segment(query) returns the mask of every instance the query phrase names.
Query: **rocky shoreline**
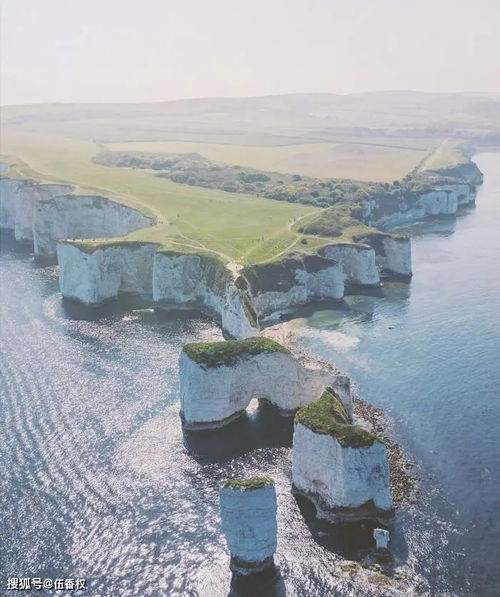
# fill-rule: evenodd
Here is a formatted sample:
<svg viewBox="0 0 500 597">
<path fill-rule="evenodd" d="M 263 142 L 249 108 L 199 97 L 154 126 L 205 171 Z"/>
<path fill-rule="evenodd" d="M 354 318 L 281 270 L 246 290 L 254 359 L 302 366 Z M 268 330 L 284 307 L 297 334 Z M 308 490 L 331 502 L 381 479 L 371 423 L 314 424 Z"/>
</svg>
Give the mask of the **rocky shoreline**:
<svg viewBox="0 0 500 597">
<path fill-rule="evenodd" d="M 376 435 L 381 438 L 387 449 L 390 468 L 390 484 L 393 502 L 395 508 L 413 504 L 418 500 L 418 481 L 415 471 L 415 465 L 399 443 L 391 436 L 391 423 L 384 411 L 363 400 L 357 393 L 355 386 L 351 384 L 353 416 L 359 426 L 365 427 Z M 338 375 L 342 375 L 341 371 L 331 363 L 321 360 L 313 359 L 296 345 L 296 333 L 293 326 L 289 321 L 263 330 L 262 335 L 274 340 L 287 347 L 301 363 L 305 364 L 313 362 L 321 364 L 324 368 Z"/>
<path fill-rule="evenodd" d="M 390 467 L 390 484 L 394 506 L 399 507 L 416 503 L 418 499 L 418 479 L 415 473 L 415 466 L 410 457 L 397 442 L 391 436 L 391 423 L 383 410 L 372 405 L 358 397 L 354 397 L 353 404 L 354 417 L 368 423 L 372 431 L 382 439 L 387 448 Z"/>
</svg>

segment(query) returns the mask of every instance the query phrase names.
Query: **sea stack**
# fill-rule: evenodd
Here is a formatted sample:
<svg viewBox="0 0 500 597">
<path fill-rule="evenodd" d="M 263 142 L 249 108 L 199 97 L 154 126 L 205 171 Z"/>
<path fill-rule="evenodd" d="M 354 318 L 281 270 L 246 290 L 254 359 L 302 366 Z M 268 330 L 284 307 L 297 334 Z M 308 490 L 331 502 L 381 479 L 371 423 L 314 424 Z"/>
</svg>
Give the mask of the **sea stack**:
<svg viewBox="0 0 500 597">
<path fill-rule="evenodd" d="M 266 399 L 284 413 L 294 413 L 298 408 L 318 399 L 327 387 L 334 387 L 343 404 L 343 408 L 350 414 L 352 408 L 349 379 L 336 371 L 316 362 L 303 363 L 285 347 L 270 339 L 260 336 L 256 336 L 247 339 L 185 345 L 180 358 L 180 381 L 181 415 L 186 429 L 203 429 L 221 427 L 243 414 L 252 399 Z"/>
<path fill-rule="evenodd" d="M 333 390 L 327 389 L 320 399 L 300 409 L 296 414 L 293 441 L 292 474 L 294 491 L 310 499 L 316 507 L 318 517 L 334 522 L 343 522 L 371 520 L 383 523 L 393 517 L 392 502 L 389 481 L 389 467 L 385 445 L 378 438 L 361 427 L 352 424 L 351 416 Z"/>
<path fill-rule="evenodd" d="M 277 503 L 274 480 L 264 477 L 254 477 L 242 480 L 234 479 L 227 480 L 219 490 L 222 527 L 231 556 L 231 569 L 236 576 L 245 576 L 262 573 L 274 576 L 276 571 L 273 557 L 277 547 L 277 522 L 276 517 Z"/>
</svg>

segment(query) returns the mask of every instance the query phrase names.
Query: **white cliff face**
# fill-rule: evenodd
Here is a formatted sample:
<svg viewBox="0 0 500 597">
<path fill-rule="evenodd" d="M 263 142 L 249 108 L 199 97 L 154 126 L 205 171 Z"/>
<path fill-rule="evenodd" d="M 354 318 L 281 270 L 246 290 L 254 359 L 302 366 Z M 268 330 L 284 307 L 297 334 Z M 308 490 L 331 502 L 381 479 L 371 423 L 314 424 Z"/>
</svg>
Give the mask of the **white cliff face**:
<svg viewBox="0 0 500 597">
<path fill-rule="evenodd" d="M 281 290 L 275 288 L 260 290 L 251 293 L 252 303 L 259 316 L 273 315 L 289 308 L 307 303 L 314 300 L 331 299 L 340 300 L 344 295 L 344 279 L 341 265 L 336 262 L 332 261 L 330 266 L 319 269 L 315 271 L 310 271 L 300 268 L 295 269 L 293 273 L 294 281 L 292 285 Z"/>
<path fill-rule="evenodd" d="M 345 243 L 339 243 L 328 246 L 321 250 L 321 254 L 328 258 L 335 260 L 341 265 L 345 284 L 358 285 L 380 285 L 380 278 L 376 263 L 374 249 L 366 245 Z"/>
<path fill-rule="evenodd" d="M 231 336 L 237 338 L 245 338 L 255 335 L 258 331 L 256 322 L 252 321 L 244 306 L 243 297 L 232 281 L 228 273 L 222 270 L 223 266 L 215 264 L 205 257 L 194 254 L 178 254 L 170 252 L 160 252 L 155 255 L 153 274 L 153 299 L 165 307 L 186 308 L 199 308 L 217 317 L 221 321 L 223 329 Z"/>
<path fill-rule="evenodd" d="M 57 256 L 60 267 L 60 288 L 63 296 L 90 305 L 96 305 L 116 298 L 120 292 L 134 294 L 150 302 L 154 301 L 164 308 L 175 308 L 200 309 L 214 315 L 221 321 L 223 329 L 233 337 L 242 338 L 253 336 L 258 332 L 257 323 L 253 322 L 244 304 L 244 298 L 228 276 L 222 264 L 218 264 L 219 272 L 210 271 L 210 265 L 198 255 L 163 253 L 157 252 L 158 244 L 122 241 L 104 245 L 90 252 L 76 242 L 61 242 L 57 244 Z"/>
<path fill-rule="evenodd" d="M 277 523 L 276 519 L 277 503 L 274 483 L 253 489 L 241 489 L 229 487 L 223 487 L 219 490 L 222 527 L 232 559 L 232 569 L 241 574 L 247 574 L 252 572 L 261 564 L 272 559 L 277 547 Z"/>
<path fill-rule="evenodd" d="M 221 311 L 221 317 L 222 327 L 232 338 L 241 339 L 251 337 L 258 333 L 258 324 L 254 318 L 254 314 L 248 312 L 248 308 L 244 307 L 244 299 L 241 293 L 232 283 L 228 283 L 224 295 L 224 302 Z"/>
<path fill-rule="evenodd" d="M 38 185 L 25 182 L 24 184 L 20 184 L 18 188 L 14 199 L 15 203 L 15 217 L 14 232 L 16 241 L 23 243 L 29 243 L 33 241 L 33 216 L 35 203 L 40 199 L 40 195 L 38 191 Z"/>
<path fill-rule="evenodd" d="M 39 184 L 30 180 L 19 180 L 4 178 L 0 180 L 1 207 L 0 214 L 0 219 L 1 227 L 9 228 L 14 230 L 16 241 L 23 243 L 29 243 L 33 242 L 33 224 L 35 204 L 42 199 L 49 199 L 70 192 L 72 188 L 70 185 L 58 184 Z"/>
<path fill-rule="evenodd" d="M 16 209 L 16 198 L 22 185 L 22 181 L 6 178 L 0 178 L 0 228 L 15 229 Z"/>
<path fill-rule="evenodd" d="M 86 252 L 74 244 L 62 242 L 57 244 L 57 254 L 60 267 L 60 287 L 63 297 L 79 301 L 87 305 L 97 305 L 117 297 L 119 293 L 134 293 L 146 300 L 152 300 L 152 275 L 154 255 L 158 245 L 147 243 L 121 243 L 116 246 L 104 246 L 91 252 Z"/>
<path fill-rule="evenodd" d="M 332 509 L 332 519 L 337 509 L 339 519 L 343 518 L 341 508 L 352 509 L 351 520 L 356 517 L 355 510 L 371 501 L 378 510 L 390 512 L 393 507 L 389 485 L 389 468 L 385 446 L 376 439 L 372 445 L 363 447 L 344 447 L 332 435 L 316 433 L 304 425 L 296 422 L 294 430 L 292 465 L 292 476 L 294 487 L 298 490 L 312 496 L 322 508 Z"/>
<path fill-rule="evenodd" d="M 386 237 L 382 241 L 383 250 L 376 257 L 377 266 L 381 272 L 386 273 L 404 276 L 412 276 L 411 246 L 411 242 L 409 238 Z"/>
<path fill-rule="evenodd" d="M 293 355 L 276 352 L 240 355 L 228 365 L 210 367 L 193 361 L 183 350 L 180 360 L 180 385 L 181 411 L 186 427 L 198 428 L 215 426 L 219 423 L 227 422 L 244 411 L 253 398 L 265 398 L 284 411 L 292 411 L 317 399 L 327 387 L 335 387 L 348 413 L 352 411 L 351 395 L 345 376 L 335 374 L 320 367 L 305 367 Z"/>
<path fill-rule="evenodd" d="M 68 195 L 72 189 L 71 185 L 57 184 L 39 184 L 33 181 L 2 178 L 0 182 L 0 226 L 14 230 L 16 240 L 20 242 L 34 243 L 35 254 L 41 257 L 55 257 L 57 240 L 82 238 L 113 237 L 125 235 L 132 231 L 152 224 L 152 220 L 144 216 L 138 211 L 102 197 Z"/>
<path fill-rule="evenodd" d="M 33 228 L 35 207 L 38 201 L 45 199 L 49 199 L 70 192 L 72 188 L 70 185 L 56 184 L 40 184 L 27 182 L 19 190 L 17 194 L 16 203 L 15 239 L 19 242 L 28 243 L 33 243 Z"/>
<path fill-rule="evenodd" d="M 411 248 L 411 241 L 409 237 L 403 236 L 398 236 L 378 232 L 380 233 L 370 233 L 365 236 L 360 235 L 356 240 L 371 246 L 374 250 L 376 267 L 379 273 L 380 277 L 394 275 L 409 277 L 412 275 Z"/>
<path fill-rule="evenodd" d="M 72 195 L 63 195 L 44 201 L 39 201 L 35 204 L 33 228 L 33 237 L 35 254 L 41 257 L 53 257 L 56 253 L 57 241 L 67 239 L 75 239 L 117 237 L 125 235 L 137 229 L 152 225 L 152 220 L 146 217 L 136 210 L 99 196 Z"/>
<path fill-rule="evenodd" d="M 450 215 L 456 215 L 459 206 L 474 203 L 476 194 L 475 187 L 466 183 L 457 183 L 436 188 L 432 190 L 423 192 L 415 199 L 402 201 L 398 211 L 373 219 L 372 214 L 377 211 L 377 199 L 370 201 L 365 207 L 365 217 L 375 226 L 385 229 L 405 225 L 422 220 L 429 216 Z"/>
</svg>

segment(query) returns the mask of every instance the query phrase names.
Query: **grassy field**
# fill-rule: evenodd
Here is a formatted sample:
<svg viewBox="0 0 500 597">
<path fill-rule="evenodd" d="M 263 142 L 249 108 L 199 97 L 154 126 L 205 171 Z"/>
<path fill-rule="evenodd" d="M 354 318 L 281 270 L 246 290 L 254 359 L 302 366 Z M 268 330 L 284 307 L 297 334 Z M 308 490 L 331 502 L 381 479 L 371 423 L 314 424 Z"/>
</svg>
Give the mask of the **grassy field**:
<svg viewBox="0 0 500 597">
<path fill-rule="evenodd" d="M 141 104 L 55 104 L 3 107 L 0 115 L 2 123 L 2 152 L 20 161 L 10 173 L 49 182 L 69 182 L 85 193 L 98 193 L 135 207 L 155 217 L 157 226 L 130 234 L 131 239 L 157 242 L 172 248 L 213 251 L 227 260 L 247 264 L 272 259 L 291 251 L 309 251 L 333 239 L 302 235 L 298 230 L 320 212 L 316 207 L 177 183 L 156 177 L 146 170 L 106 167 L 90 160 L 103 148 L 163 152 L 198 152 L 212 160 L 263 170 L 312 176 L 388 182 L 401 178 L 418 165 L 428 168 L 440 168 L 456 161 L 459 151 L 453 142 L 444 142 L 439 131 L 459 127 L 460 131 L 486 133 L 497 129 L 492 105 L 500 104 L 500 96 L 471 94 L 425 94 L 414 92 L 381 92 L 355 95 L 310 94 L 229 99 L 215 98 Z M 352 231 L 346 229 L 340 240 L 347 240 Z"/>
<path fill-rule="evenodd" d="M 157 178 L 144 171 L 109 168 L 92 163 L 91 158 L 98 149 L 94 143 L 62 138 L 17 135 L 4 135 L 2 146 L 3 153 L 16 156 L 29 165 L 28 170 L 19 169 L 18 174 L 30 176 L 45 181 L 69 182 L 77 186 L 80 191 L 100 193 L 141 210 L 156 217 L 158 225 L 153 228 L 134 232 L 128 238 L 162 243 L 167 246 L 197 249 L 205 248 L 221 255 L 224 259 L 250 263 L 268 259 L 295 247 L 305 250 L 326 242 L 315 238 L 306 246 L 299 243 L 300 235 L 292 231 L 292 225 L 308 214 L 317 213 L 316 208 L 215 190 L 176 184 L 168 180 Z"/>
<path fill-rule="evenodd" d="M 437 147 L 422 164 L 422 170 L 436 170 L 445 168 L 451 165 L 461 164 L 467 160 L 463 147 L 463 142 L 452 140 L 443 140 Z"/>
<path fill-rule="evenodd" d="M 324 178 L 345 178 L 357 180 L 391 182 L 402 177 L 420 163 L 436 143 L 436 140 L 423 140 L 401 139 L 393 140 L 372 138 L 363 140 L 343 139 L 336 142 L 317 142 L 299 143 L 276 146 L 260 146 L 181 141 L 148 141 L 105 144 L 110 150 L 179 153 L 197 152 L 211 160 L 264 170 Z"/>
</svg>

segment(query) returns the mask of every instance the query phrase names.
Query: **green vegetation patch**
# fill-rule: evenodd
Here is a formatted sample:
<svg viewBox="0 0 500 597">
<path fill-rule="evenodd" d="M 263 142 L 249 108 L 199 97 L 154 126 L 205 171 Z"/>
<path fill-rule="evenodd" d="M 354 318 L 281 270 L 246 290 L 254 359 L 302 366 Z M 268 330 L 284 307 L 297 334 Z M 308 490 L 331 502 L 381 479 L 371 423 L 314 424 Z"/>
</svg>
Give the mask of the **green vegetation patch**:
<svg viewBox="0 0 500 597">
<path fill-rule="evenodd" d="M 258 327 L 258 319 L 257 314 L 250 300 L 246 294 L 240 290 L 240 294 L 244 311 L 252 327 Z"/>
<path fill-rule="evenodd" d="M 301 233 L 330 237 L 338 237 L 342 235 L 342 232 L 345 228 L 359 224 L 362 214 L 362 209 L 360 204 L 356 202 L 345 202 L 331 207 L 324 210 L 316 217 L 304 225 L 298 227 L 297 231 Z"/>
<path fill-rule="evenodd" d="M 262 477 L 256 476 L 251 478 L 243 479 L 228 479 L 223 482 L 222 487 L 235 489 L 242 490 L 249 490 L 258 489 L 262 488 L 266 486 L 274 485 L 274 480 L 269 477 Z"/>
<path fill-rule="evenodd" d="M 201 268 L 208 286 L 217 295 L 222 296 L 225 291 L 227 283 L 232 280 L 231 274 L 225 265 L 222 259 L 215 255 L 205 254 L 200 254 Z"/>
<path fill-rule="evenodd" d="M 84 253 L 91 254 L 100 249 L 114 248 L 137 249 L 150 245 L 159 246 L 158 244 L 149 242 L 128 240 L 121 237 L 119 238 L 80 239 L 62 240 L 57 242 L 74 246 Z"/>
<path fill-rule="evenodd" d="M 259 336 L 253 337 L 241 340 L 231 340 L 219 342 L 211 342 L 191 343 L 184 346 L 183 350 L 190 359 L 208 368 L 212 368 L 231 365 L 238 357 L 245 355 L 256 355 L 264 353 L 276 353 L 291 354 L 289 350 L 280 344 L 267 338 Z"/>
<path fill-rule="evenodd" d="M 350 423 L 348 414 L 340 400 L 331 388 L 328 388 L 318 400 L 298 410 L 295 417 L 295 422 L 300 423 L 316 433 L 331 435 L 344 447 L 358 448 L 371 446 L 377 437 L 360 427 Z"/>
</svg>

